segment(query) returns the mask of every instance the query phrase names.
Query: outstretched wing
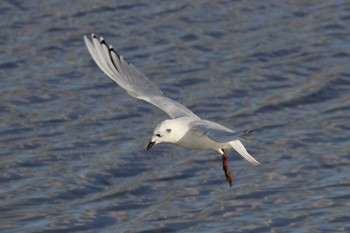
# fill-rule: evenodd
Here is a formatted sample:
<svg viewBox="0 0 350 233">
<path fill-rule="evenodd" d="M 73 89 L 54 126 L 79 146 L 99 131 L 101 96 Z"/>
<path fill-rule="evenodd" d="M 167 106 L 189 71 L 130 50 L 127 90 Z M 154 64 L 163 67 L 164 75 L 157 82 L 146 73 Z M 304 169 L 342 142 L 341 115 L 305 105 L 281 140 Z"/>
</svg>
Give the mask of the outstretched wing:
<svg viewBox="0 0 350 233">
<path fill-rule="evenodd" d="M 233 141 L 242 138 L 246 137 L 248 133 L 247 130 L 243 131 L 237 131 L 239 132 L 234 131 L 230 132 L 229 131 L 225 131 L 214 129 L 209 129 L 207 132 L 208 137 L 213 140 L 221 143 Z"/>
<path fill-rule="evenodd" d="M 191 123 L 191 130 L 199 131 L 201 134 L 205 134 L 206 135 L 212 140 L 221 143 L 229 142 L 231 141 L 238 140 L 241 138 L 243 138 L 252 132 L 251 130 L 239 131 L 233 131 L 221 125 L 214 122 L 202 120 L 198 121 L 195 121 Z"/>
<path fill-rule="evenodd" d="M 177 118 L 183 116 L 189 116 L 200 120 L 200 118 L 183 105 L 173 100 L 166 97 L 154 82 L 149 79 L 132 65 L 125 61 L 123 57 L 118 54 L 111 46 L 108 46 L 103 38 L 98 39 L 93 33 L 91 41 L 84 35 L 84 41 L 91 55 L 98 66 L 104 73 L 132 96 L 150 103 L 166 112 L 171 118 Z"/>
<path fill-rule="evenodd" d="M 243 157 L 252 164 L 257 165 L 260 163 L 252 157 L 247 151 L 243 145 L 238 139 L 244 138 L 248 136 L 252 133 L 252 130 L 248 130 L 235 132 L 219 124 L 209 121 L 201 120 L 199 121 L 195 121 L 190 124 L 191 130 L 199 132 L 202 135 L 207 135 L 208 138 L 214 141 L 221 143 L 229 143 L 234 150 L 235 150 Z"/>
</svg>

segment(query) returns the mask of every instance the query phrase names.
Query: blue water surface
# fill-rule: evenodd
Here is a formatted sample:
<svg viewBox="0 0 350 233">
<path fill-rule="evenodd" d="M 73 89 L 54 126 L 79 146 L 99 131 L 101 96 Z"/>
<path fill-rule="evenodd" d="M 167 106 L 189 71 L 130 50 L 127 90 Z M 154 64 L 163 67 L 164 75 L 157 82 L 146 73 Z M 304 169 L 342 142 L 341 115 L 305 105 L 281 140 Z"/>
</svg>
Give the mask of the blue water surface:
<svg viewBox="0 0 350 233">
<path fill-rule="evenodd" d="M 12 233 L 29 232 L 211 232 L 350 232 L 350 3 L 346 1 L 274 1 L 90 1 L 16 1 L 0 2 L 0 94 L 0 231 Z M 132 98 L 102 73 L 92 60 L 83 42 L 83 35 L 101 34 L 116 50 L 158 84 L 167 96 L 183 103 L 202 118 L 216 121 L 235 130 L 256 129 L 251 139 L 243 142 L 249 151 L 262 165 L 253 167 L 234 152 L 230 152 L 230 165 L 234 183 L 231 189 L 225 181 L 220 155 L 213 151 L 197 151 L 180 148 L 173 145 L 158 145 L 148 153 L 145 148 L 157 123 L 167 118 L 163 112 L 146 103 Z"/>
</svg>

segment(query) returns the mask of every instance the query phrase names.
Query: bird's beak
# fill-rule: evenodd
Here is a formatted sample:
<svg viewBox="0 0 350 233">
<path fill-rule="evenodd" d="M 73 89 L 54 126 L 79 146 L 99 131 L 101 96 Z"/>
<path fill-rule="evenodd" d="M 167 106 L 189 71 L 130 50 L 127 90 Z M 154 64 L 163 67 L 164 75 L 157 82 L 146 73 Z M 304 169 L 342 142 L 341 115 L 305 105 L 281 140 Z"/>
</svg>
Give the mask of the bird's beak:
<svg viewBox="0 0 350 233">
<path fill-rule="evenodd" d="M 155 141 L 150 141 L 148 145 L 147 146 L 147 152 L 149 150 L 155 145 Z"/>
</svg>

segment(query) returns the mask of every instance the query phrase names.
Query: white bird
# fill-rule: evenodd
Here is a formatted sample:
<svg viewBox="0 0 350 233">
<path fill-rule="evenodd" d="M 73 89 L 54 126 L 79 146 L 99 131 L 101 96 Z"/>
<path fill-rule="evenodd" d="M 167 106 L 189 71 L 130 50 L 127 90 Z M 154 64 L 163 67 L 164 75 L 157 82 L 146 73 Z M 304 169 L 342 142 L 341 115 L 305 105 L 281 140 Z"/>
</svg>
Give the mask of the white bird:
<svg viewBox="0 0 350 233">
<path fill-rule="evenodd" d="M 226 151 L 234 149 L 244 158 L 251 163 L 255 165 L 260 164 L 247 151 L 239 139 L 243 138 L 249 134 L 252 130 L 248 130 L 241 132 L 236 132 L 217 123 L 210 121 L 201 119 L 190 110 L 183 105 L 163 95 L 162 91 L 158 87 L 158 86 L 132 65 L 127 62 L 114 50 L 112 46 L 108 46 L 103 38 L 98 39 L 93 33 L 90 40 L 84 35 L 85 43 L 92 57 L 98 66 L 104 73 L 132 96 L 150 103 L 159 108 L 169 115 L 173 119 L 168 119 L 161 122 L 155 127 L 152 137 L 147 147 L 147 150 L 151 149 L 155 144 L 164 143 L 172 143 L 182 147 L 194 149 L 210 149 L 219 152 L 222 156 L 223 168 L 227 182 L 232 186 L 232 179 L 230 173 Z"/>
</svg>

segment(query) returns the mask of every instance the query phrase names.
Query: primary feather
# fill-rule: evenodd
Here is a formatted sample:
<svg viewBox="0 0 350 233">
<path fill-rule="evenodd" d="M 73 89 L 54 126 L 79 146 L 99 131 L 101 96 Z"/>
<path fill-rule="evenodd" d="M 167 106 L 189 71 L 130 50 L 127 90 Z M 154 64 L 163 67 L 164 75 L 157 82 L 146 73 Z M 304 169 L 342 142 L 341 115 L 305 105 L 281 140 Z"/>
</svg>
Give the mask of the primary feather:
<svg viewBox="0 0 350 233">
<path fill-rule="evenodd" d="M 190 116 L 199 120 L 200 118 L 183 105 L 173 100 L 166 97 L 154 82 L 147 78 L 143 73 L 138 70 L 131 64 L 130 64 L 110 46 L 108 47 L 105 41 L 102 37 L 99 40 L 93 33 L 91 42 L 85 35 L 84 40 L 87 47 L 95 62 L 104 73 L 132 96 L 138 99 L 141 99 L 154 105 L 168 114 L 171 118 L 175 118 L 185 116 Z"/>
</svg>

